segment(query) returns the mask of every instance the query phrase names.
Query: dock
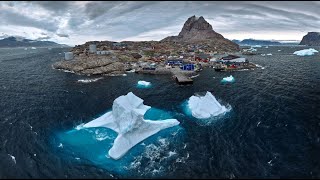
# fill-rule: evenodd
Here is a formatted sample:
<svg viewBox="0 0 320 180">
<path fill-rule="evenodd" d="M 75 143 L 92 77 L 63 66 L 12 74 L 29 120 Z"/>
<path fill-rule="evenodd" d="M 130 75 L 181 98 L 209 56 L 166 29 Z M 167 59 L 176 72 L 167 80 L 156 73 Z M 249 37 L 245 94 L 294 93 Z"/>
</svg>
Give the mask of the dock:
<svg viewBox="0 0 320 180">
<path fill-rule="evenodd" d="M 176 72 L 175 73 L 174 71 L 173 76 L 177 83 L 182 85 L 189 84 L 193 84 L 193 80 L 189 77 L 182 73 Z"/>
</svg>

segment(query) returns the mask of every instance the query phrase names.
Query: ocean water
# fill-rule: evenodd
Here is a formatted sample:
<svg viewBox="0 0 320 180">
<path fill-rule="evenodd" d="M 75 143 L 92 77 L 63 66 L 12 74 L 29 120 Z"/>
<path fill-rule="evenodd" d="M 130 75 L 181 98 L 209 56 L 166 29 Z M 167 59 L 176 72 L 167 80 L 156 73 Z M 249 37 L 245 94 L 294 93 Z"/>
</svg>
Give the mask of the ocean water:
<svg viewBox="0 0 320 180">
<path fill-rule="evenodd" d="M 63 58 L 63 53 L 69 49 L 55 49 L 39 48 L 35 50 L 13 49 L 0 49 L 0 178 L 128 178 L 132 177 L 203 178 L 320 178 L 320 54 L 302 57 L 291 54 L 305 47 L 285 47 L 269 46 L 269 48 L 258 48 L 258 53 L 265 54 L 272 53 L 272 56 L 247 56 L 249 61 L 261 65 L 263 69 L 234 72 L 216 72 L 211 68 L 204 69 L 194 80 L 194 85 L 179 86 L 168 75 L 147 75 L 130 73 L 126 76 L 107 77 L 88 83 L 77 82 L 81 79 L 98 78 L 101 76 L 80 76 L 52 69 L 51 64 Z M 151 119 L 177 118 L 180 122 L 179 127 L 168 129 L 145 140 L 130 151 L 121 162 L 106 161 L 103 156 L 107 151 L 116 135 L 114 132 L 101 128 L 76 131 L 75 126 L 88 122 L 110 110 L 114 99 L 131 91 L 143 99 L 145 104 L 154 107 L 144 117 Z M 185 113 L 183 103 L 194 94 L 203 94 L 209 90 L 222 104 L 231 106 L 232 110 L 221 117 L 199 122 Z M 138 80 L 150 81 L 153 87 L 149 89 L 141 89 L 136 86 Z M 237 80 L 233 83 L 221 83 L 222 78 L 231 75 Z M 312 47 L 319 51 L 320 47 Z"/>
</svg>

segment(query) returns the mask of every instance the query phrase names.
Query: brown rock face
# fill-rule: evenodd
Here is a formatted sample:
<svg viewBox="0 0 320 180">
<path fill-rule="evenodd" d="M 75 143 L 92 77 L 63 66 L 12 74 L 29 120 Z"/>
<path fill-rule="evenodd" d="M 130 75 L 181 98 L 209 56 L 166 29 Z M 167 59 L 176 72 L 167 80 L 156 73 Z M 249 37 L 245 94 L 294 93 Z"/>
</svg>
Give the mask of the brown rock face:
<svg viewBox="0 0 320 180">
<path fill-rule="evenodd" d="M 213 46 L 219 48 L 219 46 L 227 46 L 229 50 L 234 51 L 239 51 L 240 49 L 238 45 L 229 40 L 225 39 L 222 35 L 218 33 L 213 30 L 211 25 L 201 16 L 199 18 L 195 16 L 192 16 L 185 22 L 183 27 L 181 31 L 178 36 L 170 36 L 160 41 L 163 42 L 184 42 L 189 43 L 206 42 L 210 43 Z"/>
</svg>

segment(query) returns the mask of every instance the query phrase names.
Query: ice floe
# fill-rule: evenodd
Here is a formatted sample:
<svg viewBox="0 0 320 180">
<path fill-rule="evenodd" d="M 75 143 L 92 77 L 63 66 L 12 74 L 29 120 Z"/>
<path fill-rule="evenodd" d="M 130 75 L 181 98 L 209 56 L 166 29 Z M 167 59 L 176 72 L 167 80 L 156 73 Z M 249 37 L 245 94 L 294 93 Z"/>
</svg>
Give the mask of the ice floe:
<svg viewBox="0 0 320 180">
<path fill-rule="evenodd" d="M 76 82 L 86 83 L 95 82 L 101 79 L 104 79 L 101 77 L 97 78 L 89 79 L 81 79 Z"/>
<path fill-rule="evenodd" d="M 10 154 L 8 154 L 11 158 L 16 165 L 16 161 L 15 156 L 14 156 Z"/>
<path fill-rule="evenodd" d="M 305 49 L 297 51 L 296 50 L 293 54 L 300 56 L 307 56 L 314 55 L 314 53 L 318 53 L 318 51 L 312 48 L 308 48 L 310 49 Z"/>
<path fill-rule="evenodd" d="M 265 54 L 268 56 L 272 56 L 272 53 L 267 53 L 269 54 Z"/>
<path fill-rule="evenodd" d="M 250 47 L 257 47 L 255 48 L 259 47 L 259 48 L 263 46 L 260 45 L 254 45 Z"/>
<path fill-rule="evenodd" d="M 235 80 L 233 76 L 231 74 L 229 77 L 225 77 L 220 81 L 223 82 L 234 82 Z"/>
<path fill-rule="evenodd" d="M 151 107 L 143 104 L 143 100 L 135 95 L 131 91 L 126 95 L 120 96 L 113 101 L 112 111 L 106 113 L 98 118 L 83 125 L 81 128 L 103 127 L 111 129 L 117 133 L 118 135 L 114 141 L 114 143 L 108 153 L 110 157 L 117 160 L 127 153 L 130 149 L 140 142 L 152 135 L 157 133 L 161 130 L 178 125 L 180 123 L 175 119 L 168 119 L 159 121 L 147 120 L 144 119 L 144 115 Z"/>
<path fill-rule="evenodd" d="M 231 109 L 229 109 L 219 103 L 213 95 L 209 92 L 207 92 L 205 96 L 191 96 L 188 101 L 188 107 L 190 110 L 193 117 L 200 119 L 205 119 L 222 114 L 227 112 Z"/>
<path fill-rule="evenodd" d="M 151 82 L 143 81 L 138 81 L 137 86 L 143 88 L 151 87 Z"/>
</svg>

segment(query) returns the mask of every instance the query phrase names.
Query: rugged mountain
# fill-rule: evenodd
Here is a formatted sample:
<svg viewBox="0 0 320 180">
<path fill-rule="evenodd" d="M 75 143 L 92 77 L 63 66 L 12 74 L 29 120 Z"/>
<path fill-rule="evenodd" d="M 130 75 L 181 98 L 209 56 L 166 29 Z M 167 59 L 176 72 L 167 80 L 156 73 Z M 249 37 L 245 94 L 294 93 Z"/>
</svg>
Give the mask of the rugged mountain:
<svg viewBox="0 0 320 180">
<path fill-rule="evenodd" d="M 201 43 L 205 42 L 207 44 L 211 46 L 215 49 L 222 49 L 226 51 L 239 51 L 239 45 L 227 39 L 226 39 L 220 34 L 214 31 L 211 25 L 201 16 L 200 17 L 192 16 L 185 22 L 183 27 L 181 31 L 178 35 L 179 36 L 171 36 L 167 37 L 160 41 L 161 42 L 166 42 L 187 43 L 193 44 L 196 43 Z"/>
<path fill-rule="evenodd" d="M 304 36 L 299 45 L 317 46 L 320 46 L 320 32 L 308 32 L 308 34 Z"/>
<path fill-rule="evenodd" d="M 63 44 L 59 44 L 51 41 L 40 41 L 27 39 L 19 37 L 15 37 L 11 36 L 0 40 L 0 48 L 7 47 L 70 47 L 68 46 Z"/>
</svg>

